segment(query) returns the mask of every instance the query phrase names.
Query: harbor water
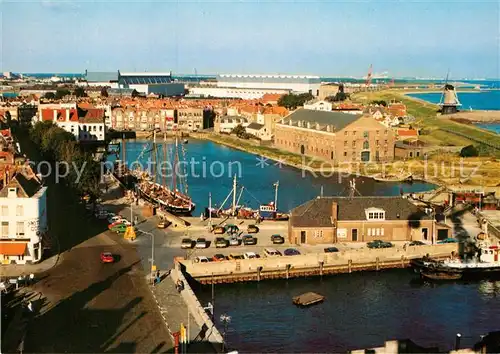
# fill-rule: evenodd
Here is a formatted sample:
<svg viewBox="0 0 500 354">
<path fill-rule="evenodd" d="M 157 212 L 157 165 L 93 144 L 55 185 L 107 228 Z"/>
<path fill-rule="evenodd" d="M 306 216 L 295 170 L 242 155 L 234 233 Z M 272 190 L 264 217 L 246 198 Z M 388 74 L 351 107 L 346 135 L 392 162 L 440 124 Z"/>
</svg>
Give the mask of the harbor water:
<svg viewBox="0 0 500 354">
<path fill-rule="evenodd" d="M 422 281 L 408 269 L 377 272 L 356 273 L 312 278 L 215 285 L 215 319 L 224 314 L 231 316 L 231 322 L 228 327 L 227 340 L 230 347 L 242 352 L 337 352 L 382 346 L 386 340 L 410 338 L 421 346 L 437 346 L 442 350 L 452 350 L 456 333 L 462 333 L 462 345 L 472 346 L 484 334 L 499 329 L 498 322 L 500 315 L 500 282 L 494 281 L 431 283 Z M 299 308 L 292 304 L 292 297 L 310 291 L 318 293 L 327 298 L 323 303 L 306 308 Z M 202 304 L 211 301 L 211 286 L 198 286 L 194 288 Z M 217 322 L 219 330 L 224 326 Z"/>
<path fill-rule="evenodd" d="M 321 176 L 283 165 L 271 160 L 266 160 L 258 156 L 230 148 L 208 141 L 190 139 L 188 144 L 184 145 L 186 164 L 178 170 L 187 176 L 188 193 L 196 204 L 195 216 L 200 214 L 208 204 L 208 194 L 212 194 L 212 205 L 220 206 L 232 188 L 233 176 L 237 174 L 238 186 L 238 198 L 240 193 L 240 187 L 244 185 L 244 189 L 239 203 L 256 209 L 260 204 L 266 204 L 274 200 L 274 189 L 273 184 L 279 181 L 278 200 L 278 209 L 285 212 L 307 201 L 320 195 L 323 189 L 323 196 L 332 196 L 347 195 L 352 176 L 332 174 Z M 365 196 L 382 195 L 386 196 L 397 195 L 401 193 L 428 191 L 436 187 L 432 184 L 416 181 L 412 183 L 386 183 L 376 182 L 370 178 L 360 177 L 356 179 L 356 188 L 360 194 Z M 127 141 L 126 146 L 126 158 L 129 165 L 138 160 L 142 166 L 147 167 L 147 161 L 150 157 L 147 152 L 148 148 L 146 141 Z M 169 141 L 167 152 L 171 157 L 173 142 Z M 165 180 L 166 184 L 171 185 L 171 177 L 168 172 Z M 158 151 L 163 151 L 162 143 L 159 143 Z M 158 155 L 157 161 L 162 161 L 162 154 Z"/>
</svg>

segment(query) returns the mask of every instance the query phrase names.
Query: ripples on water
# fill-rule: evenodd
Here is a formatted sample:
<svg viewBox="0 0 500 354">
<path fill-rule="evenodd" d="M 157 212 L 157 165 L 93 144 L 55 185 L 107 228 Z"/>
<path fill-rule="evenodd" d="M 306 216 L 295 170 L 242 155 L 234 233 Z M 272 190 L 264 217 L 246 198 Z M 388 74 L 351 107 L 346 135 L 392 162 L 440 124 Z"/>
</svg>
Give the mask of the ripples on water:
<svg viewBox="0 0 500 354">
<path fill-rule="evenodd" d="M 240 283 L 215 286 L 216 319 L 223 313 L 233 316 L 229 328 L 228 341 L 231 346 L 242 352 L 340 352 L 383 345 L 385 340 L 410 338 L 418 344 L 426 346 L 437 346 L 441 349 L 451 349 L 457 332 L 463 335 L 462 345 L 472 345 L 479 340 L 479 335 L 499 329 L 500 305 L 497 296 L 500 292 L 499 281 L 430 283 L 421 281 L 410 270 L 390 270 L 392 271 L 356 273 L 317 278 L 270 281 L 258 283 Z M 292 305 L 292 297 L 308 291 L 314 291 L 326 296 L 324 303 L 305 309 L 298 308 Z M 196 290 L 203 304 L 211 300 L 211 286 L 199 286 Z"/>
</svg>

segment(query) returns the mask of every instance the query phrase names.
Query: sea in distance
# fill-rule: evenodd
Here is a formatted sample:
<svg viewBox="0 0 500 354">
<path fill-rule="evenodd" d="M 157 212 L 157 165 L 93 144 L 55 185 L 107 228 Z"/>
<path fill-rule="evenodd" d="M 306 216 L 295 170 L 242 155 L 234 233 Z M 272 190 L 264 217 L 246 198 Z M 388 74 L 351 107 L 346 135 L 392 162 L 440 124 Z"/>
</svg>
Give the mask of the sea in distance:
<svg viewBox="0 0 500 354">
<path fill-rule="evenodd" d="M 490 90 L 492 91 L 472 92 L 462 92 L 458 91 L 457 95 L 462 105 L 461 110 L 500 110 L 500 90 Z M 409 96 L 421 99 L 436 104 L 440 103 L 442 93 L 434 92 L 430 93 L 421 93 L 407 94 Z M 500 121 L 495 123 L 481 123 L 476 125 L 484 129 L 492 131 L 498 134 L 500 133 Z"/>
</svg>

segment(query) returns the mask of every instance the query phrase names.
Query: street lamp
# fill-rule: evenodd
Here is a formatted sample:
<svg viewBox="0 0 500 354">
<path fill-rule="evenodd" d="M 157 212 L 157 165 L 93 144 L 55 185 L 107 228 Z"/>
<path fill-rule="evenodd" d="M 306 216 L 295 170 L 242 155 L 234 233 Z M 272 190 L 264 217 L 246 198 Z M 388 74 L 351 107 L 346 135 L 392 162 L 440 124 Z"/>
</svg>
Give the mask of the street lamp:
<svg viewBox="0 0 500 354">
<path fill-rule="evenodd" d="M 151 274 L 153 285 L 154 283 L 153 269 L 154 265 L 154 246 L 155 244 L 154 239 L 154 235 L 153 233 L 140 230 L 136 230 L 139 232 L 148 235 L 152 238 L 151 249 Z"/>
<path fill-rule="evenodd" d="M 224 327 L 223 335 L 222 352 L 224 352 L 225 343 L 226 339 L 226 335 L 227 329 L 228 326 L 231 321 L 231 317 L 225 314 L 222 314 L 220 317 L 220 321 L 221 321 Z"/>
</svg>

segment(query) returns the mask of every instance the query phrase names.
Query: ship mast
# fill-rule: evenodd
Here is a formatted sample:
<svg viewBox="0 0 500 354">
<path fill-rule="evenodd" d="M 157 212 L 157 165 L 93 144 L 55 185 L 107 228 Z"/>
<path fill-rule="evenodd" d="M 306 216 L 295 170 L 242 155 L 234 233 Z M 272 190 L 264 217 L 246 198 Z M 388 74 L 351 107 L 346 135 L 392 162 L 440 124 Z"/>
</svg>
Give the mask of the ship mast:
<svg viewBox="0 0 500 354">
<path fill-rule="evenodd" d="M 275 189 L 275 193 L 274 208 L 275 210 L 273 211 L 277 212 L 277 207 L 278 193 L 279 181 L 277 181 L 274 185 Z"/>
<path fill-rule="evenodd" d="M 236 196 L 237 186 L 236 175 L 234 175 L 233 184 L 233 204 L 232 211 L 233 217 L 236 213 Z"/>
<path fill-rule="evenodd" d="M 166 133 L 164 133 L 163 153 L 163 163 L 165 163 L 167 159 L 167 144 Z M 165 188 L 166 184 L 166 173 L 165 169 L 166 168 L 162 169 L 162 184 Z"/>
<path fill-rule="evenodd" d="M 175 143 L 174 164 L 173 167 L 173 193 L 175 198 L 177 187 L 176 182 L 177 184 L 176 177 L 177 167 L 178 149 L 178 138 L 176 134 Z"/>
<path fill-rule="evenodd" d="M 157 152 L 156 139 L 156 131 L 153 131 L 153 146 L 152 150 L 153 164 L 153 183 L 156 183 L 157 179 L 157 169 L 156 162 L 157 164 L 156 157 Z"/>
</svg>

